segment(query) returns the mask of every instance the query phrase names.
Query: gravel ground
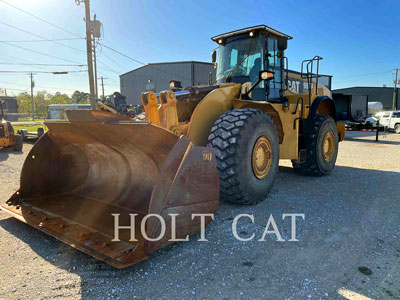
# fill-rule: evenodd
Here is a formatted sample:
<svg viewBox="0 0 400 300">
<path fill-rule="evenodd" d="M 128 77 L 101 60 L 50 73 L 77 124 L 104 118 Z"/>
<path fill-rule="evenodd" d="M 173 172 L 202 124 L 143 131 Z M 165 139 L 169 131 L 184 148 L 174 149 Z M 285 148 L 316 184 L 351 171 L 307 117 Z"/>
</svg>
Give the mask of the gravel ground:
<svg viewBox="0 0 400 300">
<path fill-rule="evenodd" d="M 255 206 L 240 206 L 222 202 L 214 221 L 207 227 L 206 234 L 209 242 L 198 242 L 199 235 L 191 237 L 190 242 L 174 244 L 153 254 L 148 260 L 123 270 L 117 270 L 82 253 L 0 212 L 0 299 L 166 299 L 344 299 L 339 293 L 350 299 L 357 294 L 376 299 L 400 299 L 400 135 L 389 134 L 378 143 L 374 143 L 374 134 L 353 132 L 341 143 L 337 165 L 331 175 L 318 178 L 307 177 L 295 174 L 287 161 L 281 161 L 279 176 L 272 191 L 267 200 Z M 15 153 L 7 149 L 0 149 L 0 201 L 7 199 L 18 187 L 19 174 L 24 160 L 32 145 L 24 144 L 24 153 Z M 297 233 L 298 242 L 277 242 L 274 235 L 269 235 L 263 243 L 256 240 L 261 237 L 270 214 L 274 217 L 284 240 L 290 239 L 290 219 L 282 220 L 282 213 L 305 213 L 305 221 L 298 220 Z M 244 219 L 238 224 L 238 232 L 245 237 L 255 233 L 255 239 L 250 242 L 240 242 L 233 237 L 231 229 L 232 219 L 239 213 L 254 214 L 255 222 Z"/>
</svg>

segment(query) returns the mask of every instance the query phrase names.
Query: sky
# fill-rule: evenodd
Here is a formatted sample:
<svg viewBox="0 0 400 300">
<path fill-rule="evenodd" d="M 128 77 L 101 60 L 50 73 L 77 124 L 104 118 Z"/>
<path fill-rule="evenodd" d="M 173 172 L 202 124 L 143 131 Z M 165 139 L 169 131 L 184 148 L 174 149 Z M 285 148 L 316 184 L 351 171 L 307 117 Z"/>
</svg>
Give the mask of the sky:
<svg viewBox="0 0 400 300">
<path fill-rule="evenodd" d="M 106 95 L 119 90 L 119 75 L 142 65 L 134 60 L 144 63 L 193 60 L 210 62 L 212 51 L 217 45 L 209 39 L 218 34 L 254 25 L 265 24 L 293 37 L 289 42 L 286 55 L 289 59 L 289 69 L 300 70 L 301 61 L 317 55 L 324 57 L 320 65 L 320 73 L 332 75 L 333 88 L 360 86 L 393 86 L 394 69 L 400 66 L 400 52 L 399 25 L 400 2 L 385 0 L 377 1 L 365 0 L 361 1 L 289 0 L 274 1 L 264 0 L 207 0 L 201 1 L 137 0 L 91 0 L 91 11 L 103 25 L 103 35 L 100 42 L 132 58 L 128 59 L 104 47 L 97 46 L 98 77 L 104 77 Z M 75 65 L 86 64 L 86 51 L 84 13 L 84 5 L 77 6 L 74 0 L 0 0 L 1 17 L 0 24 L 0 71 L 27 71 L 23 73 L 0 73 L 0 88 L 7 88 L 8 95 L 30 90 L 29 71 L 35 71 L 35 91 L 44 90 L 50 93 L 60 92 L 70 94 L 76 90 L 88 92 L 88 76 L 85 68 Z M 15 65 L 20 63 L 60 64 L 69 66 L 47 66 Z M 65 75 L 42 74 L 53 71 L 76 71 Z M 64 29 L 57 28 L 34 17 L 41 18 Z M 5 3 L 9 3 L 30 13 L 29 15 Z M 51 42 L 42 39 L 57 40 Z M 99 79 L 99 95 L 101 90 Z"/>
</svg>

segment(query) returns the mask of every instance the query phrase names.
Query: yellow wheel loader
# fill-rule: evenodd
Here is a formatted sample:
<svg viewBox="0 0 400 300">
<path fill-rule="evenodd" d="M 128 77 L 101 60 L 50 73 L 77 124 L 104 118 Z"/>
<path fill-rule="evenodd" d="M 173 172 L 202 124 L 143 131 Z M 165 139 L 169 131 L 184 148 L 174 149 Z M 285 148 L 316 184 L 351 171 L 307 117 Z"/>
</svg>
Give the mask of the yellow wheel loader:
<svg viewBox="0 0 400 300">
<path fill-rule="evenodd" d="M 20 134 L 15 134 L 13 127 L 10 122 L 0 118 L 0 147 L 12 147 L 14 151 L 22 151 L 23 145 L 23 138 Z"/>
<path fill-rule="evenodd" d="M 10 122 L 5 120 L 4 116 L 3 105 L 2 101 L 0 99 L 0 148 L 3 147 L 13 147 L 14 152 L 15 151 L 22 151 L 23 145 L 23 138 L 20 134 L 16 134 L 13 127 Z"/>
<path fill-rule="evenodd" d="M 199 231 L 201 223 L 208 224 L 212 217 L 201 219 L 198 214 L 215 214 L 220 199 L 242 204 L 254 204 L 264 200 L 271 189 L 278 170 L 279 159 L 292 160 L 294 168 L 303 174 L 319 176 L 329 174 L 334 167 L 338 151 L 338 142 L 344 138 L 344 129 L 336 123 L 336 110 L 328 89 L 319 82 L 318 67 L 321 57 L 304 61 L 301 73 L 289 74 L 284 52 L 291 37 L 267 26 L 261 25 L 222 34 L 211 39 L 220 45 L 211 58 L 216 64 L 216 84 L 208 86 L 195 86 L 176 91 L 146 92 L 140 97 L 145 110 L 146 121 L 140 122 L 125 116 L 99 111 L 67 111 L 68 122 L 47 122 L 48 131 L 31 150 L 22 169 L 20 189 L 1 208 L 13 216 L 81 250 L 118 268 L 126 267 L 145 259 L 156 250 Z M 298 84 L 287 84 L 289 76 L 298 78 L 301 83 L 301 92 Z"/>
</svg>

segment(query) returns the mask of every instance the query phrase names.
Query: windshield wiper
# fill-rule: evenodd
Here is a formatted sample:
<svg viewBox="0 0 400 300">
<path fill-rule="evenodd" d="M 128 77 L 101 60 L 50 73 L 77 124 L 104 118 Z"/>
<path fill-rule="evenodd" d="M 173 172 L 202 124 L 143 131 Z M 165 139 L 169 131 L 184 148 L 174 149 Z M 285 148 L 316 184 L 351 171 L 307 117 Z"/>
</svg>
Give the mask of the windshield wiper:
<svg viewBox="0 0 400 300">
<path fill-rule="evenodd" d="M 239 62 L 232 68 L 230 72 L 226 78 L 226 82 L 230 82 L 234 71 L 239 67 L 250 54 L 249 53 L 245 55 L 240 62 Z"/>
</svg>

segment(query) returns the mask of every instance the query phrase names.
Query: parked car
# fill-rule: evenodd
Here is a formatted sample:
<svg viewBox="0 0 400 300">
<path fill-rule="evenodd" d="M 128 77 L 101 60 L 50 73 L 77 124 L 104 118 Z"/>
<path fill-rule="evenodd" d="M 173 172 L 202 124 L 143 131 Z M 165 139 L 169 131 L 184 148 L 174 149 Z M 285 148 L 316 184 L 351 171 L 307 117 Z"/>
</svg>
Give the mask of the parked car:
<svg viewBox="0 0 400 300">
<path fill-rule="evenodd" d="M 376 122 L 373 120 L 379 120 L 379 124 L 386 127 L 390 130 L 394 130 L 395 132 L 400 134 L 400 111 L 383 111 L 378 113 L 373 117 L 367 118 L 366 121 L 367 123 L 368 121 L 372 123 Z"/>
</svg>

